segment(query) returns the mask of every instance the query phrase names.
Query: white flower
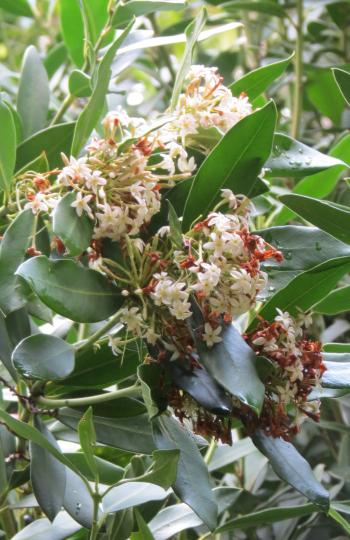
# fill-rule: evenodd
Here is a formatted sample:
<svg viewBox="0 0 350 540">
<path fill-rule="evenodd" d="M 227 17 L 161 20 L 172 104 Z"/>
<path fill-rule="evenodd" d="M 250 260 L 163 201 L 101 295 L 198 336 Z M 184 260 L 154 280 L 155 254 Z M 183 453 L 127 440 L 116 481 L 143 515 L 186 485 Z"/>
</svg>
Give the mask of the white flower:
<svg viewBox="0 0 350 540">
<path fill-rule="evenodd" d="M 288 312 L 284 312 L 278 308 L 276 308 L 276 312 L 277 311 L 279 315 L 275 317 L 275 321 L 278 322 L 283 325 L 286 330 L 292 329 L 294 326 L 294 322 L 289 313 Z"/>
<path fill-rule="evenodd" d="M 117 356 L 123 352 L 122 349 L 119 348 L 119 346 L 122 340 L 121 338 L 109 336 L 108 346 L 112 349 L 113 354 Z"/>
<path fill-rule="evenodd" d="M 180 320 L 184 320 L 192 315 L 190 308 L 191 306 L 189 302 L 177 301 L 172 304 L 172 305 L 169 309 L 171 314 L 177 319 Z"/>
<path fill-rule="evenodd" d="M 283 403 L 287 404 L 293 401 L 294 401 L 295 395 L 297 392 L 297 387 L 293 385 L 288 381 L 285 386 L 276 386 L 276 388 L 279 394 L 280 401 Z"/>
<path fill-rule="evenodd" d="M 222 194 L 222 198 L 226 200 L 228 202 L 229 208 L 234 209 L 238 208 L 237 207 L 237 199 L 236 197 L 230 189 L 223 189 L 221 190 Z"/>
<path fill-rule="evenodd" d="M 212 232 L 214 233 L 210 233 L 210 237 L 211 241 L 207 242 L 203 245 L 203 248 L 214 252 L 214 257 L 218 257 L 222 256 L 224 252 L 226 247 L 226 243 L 223 237 L 220 233 L 218 233 Z"/>
<path fill-rule="evenodd" d="M 146 332 L 144 338 L 145 336 L 146 341 L 152 345 L 155 345 L 157 341 L 160 337 L 160 335 L 156 333 L 154 329 L 152 328 L 148 328 Z"/>
<path fill-rule="evenodd" d="M 36 214 L 41 211 L 46 212 L 48 211 L 49 207 L 46 201 L 45 200 L 45 196 L 41 193 L 37 193 L 32 200 L 26 203 L 24 207 L 24 209 L 28 209 L 29 208 L 31 209 L 33 214 Z"/>
<path fill-rule="evenodd" d="M 84 181 L 91 176 L 91 171 L 90 167 L 86 163 L 88 158 L 84 157 L 77 159 L 72 156 L 68 159 L 63 153 L 62 158 L 65 161 L 66 165 L 62 170 L 57 179 L 59 183 L 68 186 L 71 184 L 71 181 Z"/>
<path fill-rule="evenodd" d="M 180 137 L 184 137 L 189 134 L 193 134 L 197 133 L 197 128 L 196 130 L 197 123 L 195 118 L 192 114 L 188 113 L 182 115 L 177 119 L 176 124 L 177 127 L 179 131 Z"/>
<path fill-rule="evenodd" d="M 234 282 L 231 286 L 231 291 L 236 291 L 241 294 L 246 294 L 248 295 L 252 293 L 253 285 L 253 281 L 251 276 L 244 268 L 239 270 L 233 270 L 230 272 L 231 276 L 234 280 Z"/>
<path fill-rule="evenodd" d="M 220 336 L 222 329 L 221 325 L 216 328 L 217 329 L 213 329 L 211 325 L 209 323 L 205 323 L 204 327 L 203 340 L 209 348 L 213 346 L 213 345 L 222 341 L 222 339 Z"/>
<path fill-rule="evenodd" d="M 181 172 L 184 173 L 192 173 L 196 168 L 195 158 L 193 156 L 188 159 L 185 157 L 180 157 L 177 162 L 178 167 Z"/>
<path fill-rule="evenodd" d="M 202 291 L 206 294 L 210 294 L 210 293 L 216 286 L 219 282 L 221 270 L 216 264 L 212 263 L 202 263 L 201 267 L 205 269 L 205 272 L 198 272 L 197 274 L 199 282 L 193 286 L 193 289 Z"/>
<path fill-rule="evenodd" d="M 92 173 L 87 179 L 86 177 L 85 183 L 86 187 L 96 193 L 99 191 L 100 186 L 102 186 L 106 185 L 107 181 L 101 176 L 101 172 L 96 170 L 92 172 Z"/>
<path fill-rule="evenodd" d="M 121 310 L 121 316 L 120 318 L 123 323 L 126 324 L 128 331 L 135 332 L 139 336 L 142 323 L 142 316 L 140 312 L 138 307 L 134 307 L 130 308 L 125 308 Z"/>
<path fill-rule="evenodd" d="M 304 377 L 303 372 L 303 365 L 301 361 L 298 361 L 293 364 L 289 366 L 288 366 L 284 369 L 288 372 L 290 381 L 293 383 L 298 380 L 302 381 Z"/>
<path fill-rule="evenodd" d="M 92 199 L 92 195 L 90 195 L 82 196 L 82 192 L 78 192 L 76 198 L 76 199 L 70 206 L 76 209 L 76 213 L 80 218 L 82 216 L 83 212 L 86 212 L 91 219 L 95 219 L 90 208 L 88 204 L 91 200 Z"/>
</svg>

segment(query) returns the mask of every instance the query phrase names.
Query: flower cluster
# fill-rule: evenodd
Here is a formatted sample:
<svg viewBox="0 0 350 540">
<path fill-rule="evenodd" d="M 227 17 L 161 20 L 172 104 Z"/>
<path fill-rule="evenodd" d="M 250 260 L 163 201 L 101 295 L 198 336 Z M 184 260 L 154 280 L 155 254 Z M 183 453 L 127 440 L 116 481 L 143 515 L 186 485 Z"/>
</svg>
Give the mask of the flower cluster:
<svg viewBox="0 0 350 540">
<path fill-rule="evenodd" d="M 199 130 L 213 127 L 218 128 L 221 132 L 225 132 L 243 118 L 252 113 L 252 105 L 249 101 L 247 95 L 243 93 L 237 97 L 233 96 L 229 88 L 223 85 L 223 78 L 215 67 L 206 67 L 202 65 L 193 65 L 187 76 L 187 85 L 184 92 L 180 96 L 178 103 L 174 112 L 175 120 L 166 127 L 168 133 L 174 135 L 183 140 L 188 136 L 197 134 Z"/>
<path fill-rule="evenodd" d="M 160 351 L 167 351 L 172 359 L 190 357 L 194 346 L 188 322 L 193 314 L 192 303 L 196 304 L 201 310 L 204 320 L 202 339 L 209 348 L 221 341 L 222 325 L 228 322 L 249 310 L 255 303 L 257 294 L 266 286 L 266 277 L 260 267 L 263 260 L 273 257 L 281 261 L 282 254 L 269 246 L 260 236 L 249 233 L 249 216 L 251 207 L 246 197 L 235 197 L 231 191 L 224 190 L 223 197 L 214 211 L 210 213 L 206 219 L 198 223 L 188 232 L 181 236 L 182 244 L 174 244 L 170 229 L 163 229 L 142 247 L 142 253 L 129 253 L 129 258 L 137 259 L 141 264 L 137 271 L 138 285 L 135 289 L 132 283 L 124 289 L 127 306 L 127 318 L 125 322 L 130 332 L 143 336 L 150 345 L 157 345 Z M 135 308 L 135 302 L 139 304 L 139 308 Z M 109 268 L 108 273 L 115 270 Z"/>
<path fill-rule="evenodd" d="M 319 385 L 320 379 L 326 368 L 322 361 L 321 343 L 307 338 L 306 331 L 312 320 L 310 315 L 300 315 L 295 318 L 291 317 L 289 313 L 278 310 L 278 314 L 272 323 L 262 320 L 256 329 L 245 337 L 258 356 L 257 362 L 269 361 L 270 369 L 266 382 L 266 396 L 262 413 L 258 420 L 259 426 L 263 428 L 266 433 L 275 437 L 280 436 L 288 440 L 299 431 L 301 422 L 307 415 L 315 420 L 319 420 L 319 401 L 308 401 L 308 397 L 314 387 Z"/>
</svg>

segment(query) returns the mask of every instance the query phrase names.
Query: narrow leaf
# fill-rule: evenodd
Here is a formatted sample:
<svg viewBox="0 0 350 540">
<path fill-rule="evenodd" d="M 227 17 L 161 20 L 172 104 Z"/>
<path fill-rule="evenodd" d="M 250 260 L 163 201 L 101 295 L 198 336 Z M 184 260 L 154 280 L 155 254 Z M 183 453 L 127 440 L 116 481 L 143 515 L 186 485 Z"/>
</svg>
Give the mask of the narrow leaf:
<svg viewBox="0 0 350 540">
<path fill-rule="evenodd" d="M 95 479 L 98 483 L 98 471 L 93 450 L 96 444 L 96 435 L 92 419 L 92 409 L 93 408 L 89 407 L 80 420 L 78 426 L 78 431 L 80 444 L 86 460 L 89 467 L 94 476 Z"/>
<path fill-rule="evenodd" d="M 16 131 L 13 117 L 10 110 L 4 102 L 0 100 L 0 135 L 1 139 L 0 152 L 0 190 L 4 190 L 7 194 L 11 187 L 13 174 L 14 172 L 16 156 Z"/>
</svg>

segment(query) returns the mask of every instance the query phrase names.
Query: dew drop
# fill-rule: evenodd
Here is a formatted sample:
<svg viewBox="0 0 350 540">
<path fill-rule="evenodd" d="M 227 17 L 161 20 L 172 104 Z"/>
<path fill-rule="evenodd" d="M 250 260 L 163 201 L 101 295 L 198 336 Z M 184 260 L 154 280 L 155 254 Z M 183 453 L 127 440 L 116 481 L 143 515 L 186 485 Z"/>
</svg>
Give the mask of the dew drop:
<svg viewBox="0 0 350 540">
<path fill-rule="evenodd" d="M 292 252 L 290 251 L 288 251 L 284 253 L 284 258 L 287 260 L 291 260 L 292 258 Z"/>
</svg>

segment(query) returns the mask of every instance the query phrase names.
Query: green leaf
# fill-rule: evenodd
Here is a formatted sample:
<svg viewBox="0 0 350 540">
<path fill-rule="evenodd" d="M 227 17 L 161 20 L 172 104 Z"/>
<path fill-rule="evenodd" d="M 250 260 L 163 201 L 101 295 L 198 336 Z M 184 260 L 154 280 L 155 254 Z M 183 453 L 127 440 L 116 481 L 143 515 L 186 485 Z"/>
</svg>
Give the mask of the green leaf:
<svg viewBox="0 0 350 540">
<path fill-rule="evenodd" d="M 342 170 L 346 165 L 344 162 L 334 157 L 322 153 L 282 133 L 276 133 L 275 136 L 272 150 L 272 154 L 265 165 L 268 171 L 268 175 L 274 177 L 278 176 L 299 177 L 311 175 L 335 166 L 342 166 Z"/>
<path fill-rule="evenodd" d="M 66 458 L 56 446 L 52 445 L 50 441 L 36 428 L 16 419 L 0 408 L 0 418 L 8 427 L 12 431 L 22 438 L 30 441 L 34 443 L 50 453 L 57 460 L 70 469 L 73 469 L 79 475 L 79 470 Z"/>
<path fill-rule="evenodd" d="M 155 537 L 164 540 L 175 538 L 178 533 L 187 529 L 198 527 L 204 523 L 202 521 L 187 504 L 180 503 L 163 508 L 148 524 L 148 526 L 152 533 Z"/>
<path fill-rule="evenodd" d="M 39 173 L 44 172 L 48 172 L 49 170 L 49 164 L 47 160 L 46 153 L 42 152 L 39 156 L 26 165 L 16 173 L 17 175 L 18 176 L 23 174 L 28 171 L 35 171 Z"/>
<path fill-rule="evenodd" d="M 258 414 L 260 413 L 265 394 L 265 388 L 258 375 L 256 368 L 256 354 L 247 344 L 235 327 L 231 324 L 227 325 L 223 329 L 221 335 L 222 341 L 216 344 L 210 349 L 203 342 L 201 333 L 203 326 L 202 315 L 195 311 L 193 326 L 198 330 L 194 330 L 194 336 L 199 356 L 199 362 L 203 364 L 209 374 L 224 388 L 232 395 L 251 408 Z"/>
<path fill-rule="evenodd" d="M 100 62 L 97 72 L 96 81 L 92 94 L 86 106 L 80 114 L 75 128 L 72 146 L 72 155 L 78 155 L 97 123 L 102 113 L 111 76 L 111 66 L 117 51 L 129 33 L 133 25 L 133 21 L 131 21 L 120 35 L 110 46 Z"/>
<path fill-rule="evenodd" d="M 243 10 L 247 10 L 251 12 L 265 13 L 271 15 L 284 18 L 286 15 L 284 8 L 271 1 L 249 1 L 251 2 L 233 0 L 222 4 L 222 8 L 228 11 Z"/>
<path fill-rule="evenodd" d="M 327 295 L 337 284 L 341 277 L 350 270 L 350 257 L 345 257 L 340 259 L 330 260 L 298 275 L 289 282 L 287 286 L 279 290 L 264 306 L 258 314 L 266 320 L 271 320 L 275 317 L 277 308 L 287 311 L 293 315 L 297 314 L 299 310 L 306 311 Z M 253 324 L 257 323 L 255 318 Z"/>
<path fill-rule="evenodd" d="M 85 213 L 79 217 L 75 209 L 70 205 L 75 201 L 76 195 L 73 191 L 65 195 L 60 201 L 54 211 L 52 224 L 53 228 L 53 233 L 59 237 L 67 248 L 70 255 L 75 256 L 79 255 L 89 247 L 93 231 L 93 221 Z"/>
<path fill-rule="evenodd" d="M 169 489 L 176 479 L 177 473 L 177 469 L 180 453 L 178 449 L 172 450 L 155 450 L 152 455 L 154 461 L 150 470 L 145 472 L 142 476 L 138 477 L 137 481 L 147 482 L 158 485 L 165 489 Z"/>
<path fill-rule="evenodd" d="M 340 207 L 328 202 L 301 195 L 293 194 L 280 196 L 280 200 L 287 206 L 304 219 L 315 225 L 329 234 L 350 245 L 350 230 L 349 226 L 350 218 L 350 210 L 344 207 Z"/>
<path fill-rule="evenodd" d="M 238 96 L 243 92 L 248 95 L 250 101 L 252 101 L 259 96 L 278 78 L 283 74 L 293 58 L 294 54 L 291 55 L 291 56 L 285 59 L 262 66 L 249 72 L 236 81 L 232 83 L 229 87 L 233 95 Z"/>
<path fill-rule="evenodd" d="M 50 95 L 48 76 L 37 49 L 31 45 L 27 49 L 24 55 L 17 100 L 17 110 L 22 120 L 23 132 L 23 136 L 26 138 L 42 129 L 46 124 L 48 112 Z"/>
<path fill-rule="evenodd" d="M 82 0 L 82 7 L 85 12 L 88 34 L 92 44 L 95 44 L 107 21 L 108 15 L 108 8 L 109 0 Z"/>
<path fill-rule="evenodd" d="M 329 315 L 335 315 L 344 312 L 348 311 L 350 308 L 350 286 L 348 285 L 335 290 L 331 292 L 322 300 L 313 307 L 313 312 Z"/>
<path fill-rule="evenodd" d="M 75 126 L 75 122 L 70 123 L 60 124 L 52 126 L 37 133 L 24 141 L 18 146 L 17 151 L 16 171 L 21 169 L 45 152 L 50 168 L 62 167 L 61 152 L 69 155 Z"/>
<path fill-rule="evenodd" d="M 333 68 L 332 71 L 337 84 L 342 95 L 346 101 L 349 106 L 350 104 L 350 73 L 344 70 L 337 68 Z"/>
<path fill-rule="evenodd" d="M 167 406 L 166 393 L 166 389 L 162 388 L 162 380 L 164 376 L 164 372 L 159 365 L 154 363 L 152 364 L 143 364 L 139 365 L 137 371 L 141 386 L 143 400 L 147 409 L 150 420 L 165 410 Z"/>
<path fill-rule="evenodd" d="M 274 438 L 266 435 L 261 431 L 257 431 L 252 437 L 253 442 L 260 452 L 262 452 L 269 460 L 273 469 L 277 475 L 305 496 L 312 502 L 326 511 L 329 507 L 329 494 L 321 484 L 316 479 L 308 462 L 302 457 L 291 443 L 287 442 L 280 438 Z"/>
<path fill-rule="evenodd" d="M 350 534 L 350 525 L 348 521 L 340 515 L 336 509 L 332 506 L 331 507 L 328 513 L 329 518 L 330 517 L 342 527 L 346 533 Z"/>
<path fill-rule="evenodd" d="M 173 89 L 170 105 L 170 110 L 173 111 L 177 104 L 179 96 L 180 95 L 184 80 L 191 66 L 195 46 L 198 40 L 199 36 L 205 25 L 207 18 L 207 11 L 203 8 L 198 14 L 196 18 L 188 25 L 185 31 L 186 39 L 186 43 L 185 50 L 178 69 L 176 78 Z"/>
<path fill-rule="evenodd" d="M 81 9 L 77 0 L 60 0 L 59 2 L 60 20 L 62 35 L 70 57 L 75 64 L 80 68 L 81 68 L 84 62 L 84 29 L 81 11 Z"/>
<path fill-rule="evenodd" d="M 113 485 L 123 478 L 124 474 L 124 469 L 121 467 L 94 455 L 94 460 L 100 482 L 107 485 Z M 63 453 L 70 461 L 81 473 L 84 476 L 90 481 L 95 481 L 95 474 L 92 473 L 87 463 L 85 456 L 82 452 L 74 452 L 70 453 Z"/>
<path fill-rule="evenodd" d="M 112 26 L 116 28 L 122 27 L 130 21 L 134 17 L 156 13 L 162 11 L 180 11 L 184 9 L 185 5 L 184 0 L 131 0 L 122 4 L 118 4 L 113 16 L 112 22 Z"/>
<path fill-rule="evenodd" d="M 12 114 L 10 110 L 4 102 L 0 100 L 0 135 L 1 139 L 0 154 L 0 190 L 4 190 L 7 194 L 11 187 L 15 164 L 16 156 L 16 130 Z"/>
<path fill-rule="evenodd" d="M 63 502 L 66 484 L 66 470 L 64 465 L 59 461 L 48 451 L 35 443 L 30 442 L 30 453 L 31 461 L 30 465 L 31 475 L 31 481 L 34 494 L 41 508 L 47 517 L 52 521 L 61 509 Z M 47 440 L 51 446 L 56 448 L 57 452 L 61 451 L 54 437 L 37 416 L 35 419 L 35 426 Z"/>
<path fill-rule="evenodd" d="M 123 355 L 116 357 L 109 346 L 105 343 L 97 350 L 89 349 L 77 355 L 74 371 L 64 382 L 63 391 L 71 390 L 71 387 L 84 388 L 104 388 L 126 379 L 135 373 L 139 362 L 137 347 L 130 344 Z M 53 392 L 57 392 L 57 385 L 54 385 Z"/>
<path fill-rule="evenodd" d="M 90 77 L 83 72 L 79 70 L 73 70 L 70 75 L 68 84 L 69 86 L 69 90 L 71 94 L 77 97 L 87 97 L 91 96 L 92 90 L 91 85 L 91 81 Z"/>
<path fill-rule="evenodd" d="M 80 266 L 72 260 L 50 260 L 43 256 L 37 256 L 23 263 L 17 270 L 16 275 L 20 276 L 27 282 L 43 303 L 59 314 L 78 322 L 96 322 L 106 319 L 118 310 L 122 302 L 122 298 L 115 287 L 106 278 L 96 271 Z"/>
<path fill-rule="evenodd" d="M 247 437 L 234 442 L 232 446 L 226 445 L 221 445 L 217 447 L 213 456 L 208 466 L 209 471 L 212 472 L 224 468 L 238 460 L 245 457 L 255 451 L 257 450 L 249 437 Z"/>
<path fill-rule="evenodd" d="M 20 308 L 25 304 L 25 300 L 22 295 L 19 289 L 18 279 L 15 274 L 18 267 L 24 260 L 26 255 L 26 251 L 29 245 L 33 227 L 34 217 L 33 212 L 29 209 L 21 212 L 10 225 L 6 231 L 0 245 L 0 306 L 3 313 L 7 314 Z"/>
<path fill-rule="evenodd" d="M 31 8 L 27 0 L 16 0 L 15 2 L 12 0 L 0 0 L 0 9 L 4 9 L 3 10 L 18 16 L 33 17 L 33 13 Z"/>
<path fill-rule="evenodd" d="M 71 470 L 66 469 L 66 486 L 63 504 L 64 509 L 68 512 L 70 516 L 82 526 L 91 530 L 94 514 L 94 502 L 91 494 L 81 476 L 80 476 Z M 99 511 L 99 517 L 101 516 L 101 512 Z"/>
<path fill-rule="evenodd" d="M 170 236 L 176 245 L 177 247 L 181 248 L 183 245 L 182 232 L 181 227 L 181 223 L 175 210 L 169 199 L 167 201 L 169 210 L 168 211 L 168 220 L 170 228 Z"/>
<path fill-rule="evenodd" d="M 37 519 L 25 527 L 12 537 L 12 540 L 56 540 L 69 537 L 70 535 L 74 535 L 82 527 L 65 512 L 60 512 L 52 524 L 47 518 Z"/>
<path fill-rule="evenodd" d="M 269 296 L 290 283 L 292 279 L 306 271 L 328 262 L 330 268 L 333 264 L 337 265 L 342 260 L 345 264 L 350 256 L 350 247 L 317 228 L 291 225 L 293 226 L 274 227 L 257 232 L 267 241 L 281 251 L 284 257 L 283 262 L 278 262 L 271 259 L 263 263 L 263 269 L 268 272 L 269 282 Z"/>
<path fill-rule="evenodd" d="M 203 368 L 191 367 L 182 360 L 168 362 L 167 368 L 175 385 L 184 390 L 200 405 L 213 414 L 218 415 L 227 415 L 231 413 L 232 409 L 232 405 L 231 400 L 222 387 L 218 385 L 215 379 Z"/>
<path fill-rule="evenodd" d="M 350 356 L 348 353 L 348 362 L 339 362 L 325 361 L 326 370 L 322 376 L 321 381 L 322 386 L 326 388 L 345 389 L 350 389 Z"/>
<path fill-rule="evenodd" d="M 308 516 L 321 510 L 313 504 L 304 504 L 306 505 L 292 506 L 285 506 L 266 509 L 251 513 L 229 520 L 215 531 L 219 533 L 225 532 L 236 529 L 245 529 L 251 527 L 255 529 L 272 523 L 276 523 L 284 520 Z"/>
<path fill-rule="evenodd" d="M 153 484 L 144 482 L 128 482 L 111 489 L 102 499 L 103 510 L 105 514 L 123 510 L 143 504 L 150 501 L 159 500 L 164 500 L 168 493 L 162 488 Z"/>
<path fill-rule="evenodd" d="M 93 475 L 96 482 L 98 482 L 98 469 L 96 464 L 93 450 L 96 444 L 96 435 L 93 423 L 92 407 L 89 407 L 80 420 L 78 424 L 78 430 L 80 445 L 81 447 L 88 465 Z"/>
<path fill-rule="evenodd" d="M 129 451 L 150 454 L 155 448 L 152 436 L 150 424 L 147 415 L 140 415 L 133 417 L 114 418 L 100 417 L 94 415 L 93 422 L 96 434 L 96 438 L 98 442 L 117 448 Z M 76 429 L 82 414 L 78 411 L 64 408 L 59 411 L 59 417 L 60 421 L 71 428 Z"/>
<path fill-rule="evenodd" d="M 180 456 L 178 464 L 177 478 L 173 488 L 178 497 L 190 507 L 212 531 L 216 526 L 217 516 L 217 505 L 212 492 L 207 468 L 199 451 L 195 443 L 183 427 L 174 419 L 167 415 L 163 415 L 153 420 L 154 437 L 156 445 L 159 449 L 176 449 L 180 450 Z"/>
<path fill-rule="evenodd" d="M 337 165 L 332 168 L 307 177 L 298 182 L 292 191 L 294 193 L 316 197 L 323 198 L 330 194 L 339 180 L 346 166 L 344 165 Z M 342 161 L 347 161 L 350 154 L 350 134 L 347 134 L 338 141 L 330 150 L 329 155 Z M 274 224 L 279 225 L 283 224 L 292 219 L 296 215 L 292 211 L 285 207 L 283 207 L 274 220 Z"/>
<path fill-rule="evenodd" d="M 304 86 L 306 93 L 308 99 L 315 108 L 324 115 L 330 118 L 336 126 L 340 124 L 342 114 L 345 107 L 344 99 L 340 93 L 336 82 L 333 76 L 331 69 L 327 67 L 320 67 L 315 65 L 309 64 L 305 70 L 307 77 L 306 83 Z M 331 100 L 328 98 L 332 96 Z"/>
<path fill-rule="evenodd" d="M 73 370 L 74 366 L 74 348 L 62 339 L 51 335 L 39 334 L 35 334 L 24 339 L 17 345 L 12 354 L 12 360 L 17 370 L 23 377 L 31 379 L 44 381 L 60 379 L 67 377 Z"/>
<path fill-rule="evenodd" d="M 135 509 L 135 514 L 139 531 L 137 532 L 139 533 L 132 533 L 130 540 L 155 540 L 147 524 L 140 513 L 139 513 L 137 509 Z"/>
<path fill-rule="evenodd" d="M 192 184 L 186 203 L 183 219 L 183 230 L 187 231 L 192 222 L 200 216 L 206 217 L 209 211 L 213 209 L 220 197 L 220 189 L 229 188 L 235 193 L 242 193 L 248 196 L 252 193 L 259 172 L 270 154 L 276 119 L 276 109 L 273 102 L 269 102 L 265 107 L 244 118 L 229 130 L 215 147 L 202 164 L 197 173 Z"/>
<path fill-rule="evenodd" d="M 49 49 L 46 56 L 43 61 L 46 71 L 50 80 L 57 71 L 67 59 L 68 54 L 64 42 L 59 42 Z"/>
</svg>

